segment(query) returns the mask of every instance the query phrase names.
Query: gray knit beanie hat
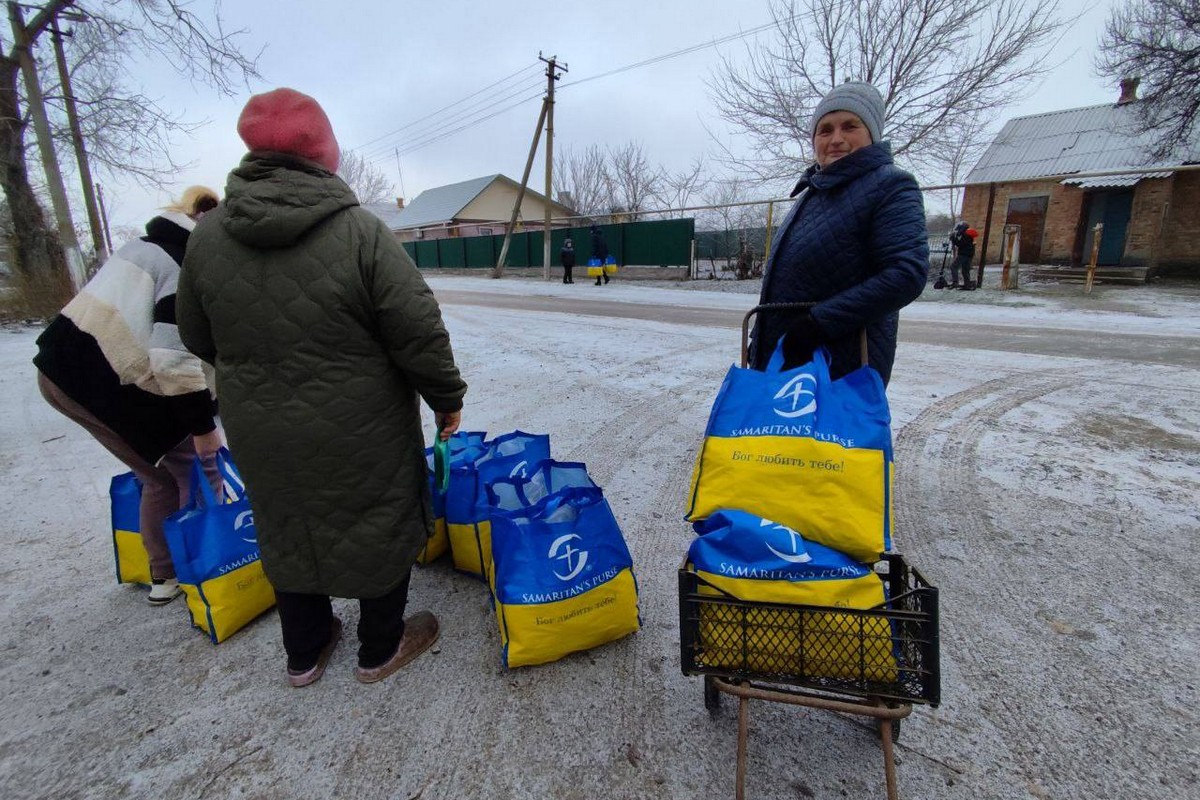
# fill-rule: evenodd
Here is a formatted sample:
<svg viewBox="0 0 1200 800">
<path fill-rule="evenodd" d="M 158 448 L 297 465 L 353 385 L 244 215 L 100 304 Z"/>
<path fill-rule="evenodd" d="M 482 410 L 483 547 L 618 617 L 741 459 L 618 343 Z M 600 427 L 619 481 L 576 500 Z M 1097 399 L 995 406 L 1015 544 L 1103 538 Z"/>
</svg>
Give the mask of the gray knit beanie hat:
<svg viewBox="0 0 1200 800">
<path fill-rule="evenodd" d="M 833 111 L 847 111 L 855 114 L 864 122 L 872 139 L 872 143 L 879 143 L 882 139 L 885 111 L 884 101 L 878 90 L 871 84 L 857 81 L 850 81 L 836 87 L 826 94 L 816 107 L 813 113 L 810 124 L 810 141 L 815 135 L 818 123 L 823 116 Z"/>
</svg>

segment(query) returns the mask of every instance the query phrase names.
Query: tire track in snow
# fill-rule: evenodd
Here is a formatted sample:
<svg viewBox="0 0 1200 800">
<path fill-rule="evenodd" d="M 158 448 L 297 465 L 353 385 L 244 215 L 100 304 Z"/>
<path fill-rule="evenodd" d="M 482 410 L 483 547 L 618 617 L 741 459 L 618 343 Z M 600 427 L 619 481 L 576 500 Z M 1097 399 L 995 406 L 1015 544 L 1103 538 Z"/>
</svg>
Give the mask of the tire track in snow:
<svg viewBox="0 0 1200 800">
<path fill-rule="evenodd" d="M 1036 376 L 1009 375 L 957 393 L 927 408 L 900 431 L 897 442 L 896 548 L 942 590 L 940 607 L 944 701 L 962 712 L 965 706 L 975 710 L 976 734 L 991 740 L 986 748 L 1003 768 L 1021 770 L 1021 765 L 1044 763 L 1046 754 L 1061 750 L 1060 743 L 1030 723 L 1028 706 L 1001 694 L 1014 677 L 1004 665 L 1020 655 L 1004 649 L 1003 643 L 1015 641 L 1007 635 L 997 640 L 991 631 L 962 626 L 954 609 L 961 604 L 993 608 L 991 618 L 999 626 L 1031 623 L 1031 607 L 1022 576 L 1008 576 L 1008 569 L 981 568 L 979 572 L 999 578 L 983 583 L 974 579 L 975 564 L 1005 564 L 1013 562 L 1012 539 L 1003 528 L 1006 511 L 1003 492 L 980 476 L 981 446 L 987 433 L 996 429 L 1002 417 L 1021 406 L 1077 384 L 1082 379 L 1075 371 Z M 946 680 L 957 675 L 965 685 L 959 688 Z M 965 759 L 969 772 L 982 766 Z M 1041 776 L 1021 774 L 1034 782 Z M 1026 668 L 1018 661 L 1013 672 Z M 954 690 L 967 689 L 964 696 Z"/>
</svg>

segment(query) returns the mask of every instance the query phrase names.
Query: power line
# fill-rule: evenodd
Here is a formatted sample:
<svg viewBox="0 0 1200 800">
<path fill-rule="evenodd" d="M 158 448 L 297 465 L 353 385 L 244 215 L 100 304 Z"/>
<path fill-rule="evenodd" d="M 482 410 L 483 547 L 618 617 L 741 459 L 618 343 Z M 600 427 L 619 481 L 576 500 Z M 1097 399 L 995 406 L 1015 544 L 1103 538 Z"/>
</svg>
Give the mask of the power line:
<svg viewBox="0 0 1200 800">
<path fill-rule="evenodd" d="M 479 124 L 539 98 L 543 97 L 544 91 L 540 90 L 492 113 L 464 124 L 456 128 L 435 134 L 422 141 L 414 142 L 400 149 L 400 155 L 405 155 L 441 141 L 461 131 Z"/>
<path fill-rule="evenodd" d="M 478 95 L 504 83 L 517 76 L 531 69 L 540 68 L 538 63 L 534 62 L 521 68 L 507 76 L 496 81 L 454 102 L 394 130 L 351 149 L 360 150 L 427 120 Z"/>
<path fill-rule="evenodd" d="M 697 51 L 718 46 L 722 44 L 756 34 L 776 26 L 776 22 L 772 21 L 738 33 L 725 35 L 712 40 L 646 59 L 642 61 L 630 64 L 599 74 L 576 80 L 562 85 L 560 89 L 566 88 L 668 60 Z"/>
<path fill-rule="evenodd" d="M 507 96 L 469 112 L 476 103 L 458 111 L 447 120 L 441 120 L 423 127 L 421 131 L 409 137 L 408 144 L 398 144 L 398 155 L 404 155 L 437 143 L 453 135 L 527 103 L 542 95 L 540 91 L 484 116 L 473 119 L 468 119 L 473 115 L 499 104 L 519 93 L 509 91 Z M 725 35 L 708 41 L 655 56 L 596 75 L 563 84 L 560 88 L 565 88 L 651 65 L 757 34 L 774 27 L 778 24 L 775 20 L 739 32 Z M 528 66 L 455 103 L 368 143 L 365 147 L 413 126 L 465 101 L 526 71 Z M 373 161 L 397 149 L 397 145 L 390 144 L 363 157 Z M 433 134 L 432 129 L 465 120 L 463 124 L 448 130 L 440 130 Z"/>
<path fill-rule="evenodd" d="M 360 153 L 366 157 L 373 158 L 386 154 L 388 150 L 398 146 L 403 149 L 413 142 L 422 140 L 432 133 L 460 123 L 482 112 L 508 101 L 517 96 L 525 94 L 533 89 L 541 87 L 541 78 L 505 89 L 496 96 L 489 96 L 459 110 L 448 116 L 435 119 L 415 130 L 402 139 L 362 149 Z M 485 101 L 489 101 L 481 105 Z"/>
</svg>

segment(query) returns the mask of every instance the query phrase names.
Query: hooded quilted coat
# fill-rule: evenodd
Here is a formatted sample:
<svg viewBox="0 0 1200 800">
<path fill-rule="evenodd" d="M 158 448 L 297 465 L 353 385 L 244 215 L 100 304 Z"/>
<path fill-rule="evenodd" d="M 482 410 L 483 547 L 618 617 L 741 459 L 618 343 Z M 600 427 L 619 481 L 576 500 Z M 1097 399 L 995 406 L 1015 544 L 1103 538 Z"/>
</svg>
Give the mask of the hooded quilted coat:
<svg viewBox="0 0 1200 800">
<path fill-rule="evenodd" d="M 899 309 L 916 299 L 925 288 L 928 266 L 928 242 L 922 196 L 914 176 L 894 166 L 889 145 L 885 141 L 852 152 L 823 169 L 810 168 L 797 184 L 796 192 L 803 191 L 778 229 L 764 277 L 760 303 L 814 302 L 811 313 L 825 337 L 832 357 L 831 374 L 835 379 L 861 367 L 860 329 L 867 329 L 869 361 L 887 383 L 895 357 Z M 764 312 L 757 316 L 750 363 L 758 369 L 764 368 L 779 339 L 787 330 L 795 312 Z"/>
<path fill-rule="evenodd" d="M 415 266 L 380 220 L 362 208 L 344 182 L 311 161 L 251 152 L 230 175 L 224 203 L 201 221 L 189 243 L 178 288 L 177 315 L 181 339 L 192 352 L 214 365 L 226 435 L 252 502 L 264 570 L 277 590 L 367 599 L 385 594 L 401 583 L 432 530 L 418 396 L 437 412 L 460 410 L 466 385 L 459 375 L 437 302 Z"/>
</svg>

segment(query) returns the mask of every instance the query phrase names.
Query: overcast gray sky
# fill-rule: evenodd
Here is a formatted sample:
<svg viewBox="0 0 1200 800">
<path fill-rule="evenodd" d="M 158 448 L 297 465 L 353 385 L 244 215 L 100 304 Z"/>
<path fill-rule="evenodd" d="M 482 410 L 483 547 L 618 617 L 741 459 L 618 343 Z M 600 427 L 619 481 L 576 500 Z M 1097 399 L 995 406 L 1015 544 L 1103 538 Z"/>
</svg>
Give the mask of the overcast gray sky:
<svg viewBox="0 0 1200 800">
<path fill-rule="evenodd" d="M 489 2 L 373 2 L 369 0 L 257 0 L 224 4 L 223 13 L 227 29 L 246 28 L 242 49 L 251 52 L 266 46 L 259 65 L 264 80 L 235 99 L 219 98 L 208 87 L 194 87 L 160 68 L 144 70 L 147 92 L 190 118 L 211 121 L 193 139 L 178 138 L 174 152 L 178 161 L 194 162 L 168 191 L 147 190 L 103 176 L 112 226 L 138 227 L 185 186 L 201 182 L 222 191 L 227 174 L 246 151 L 236 132 L 236 118 L 250 94 L 286 85 L 314 96 L 326 110 L 342 147 L 359 148 L 383 136 L 383 142 L 363 148 L 401 191 L 395 158 L 388 145 L 413 148 L 427 139 L 425 122 L 387 135 L 526 67 L 519 75 L 487 95 L 512 98 L 476 115 L 500 110 L 527 96 L 528 102 L 435 143 L 402 154 L 403 190 L 409 199 L 429 188 L 498 172 L 520 179 L 539 108 L 537 98 L 544 83 L 537 53 L 556 54 L 570 69 L 558 86 L 555 147 L 620 144 L 631 139 L 642 142 L 650 158 L 676 170 L 714 149 L 703 125 L 723 135 L 729 131 L 712 107 L 705 81 L 720 64 L 720 55 L 741 56 L 749 39 L 738 40 L 611 76 L 570 85 L 613 69 L 762 25 L 770 20 L 766 0 L 613 0 L 535 4 L 496 0 Z M 1094 76 L 1091 61 L 1111 1 L 1061 0 L 1064 16 L 1080 16 L 1053 58 L 1065 62 L 997 117 L 1007 118 L 1117 100 L 1117 89 Z M 541 158 L 534 166 L 534 188 L 541 190 Z M 85 218 L 77 201 L 72 207 L 78 221 Z"/>
</svg>

